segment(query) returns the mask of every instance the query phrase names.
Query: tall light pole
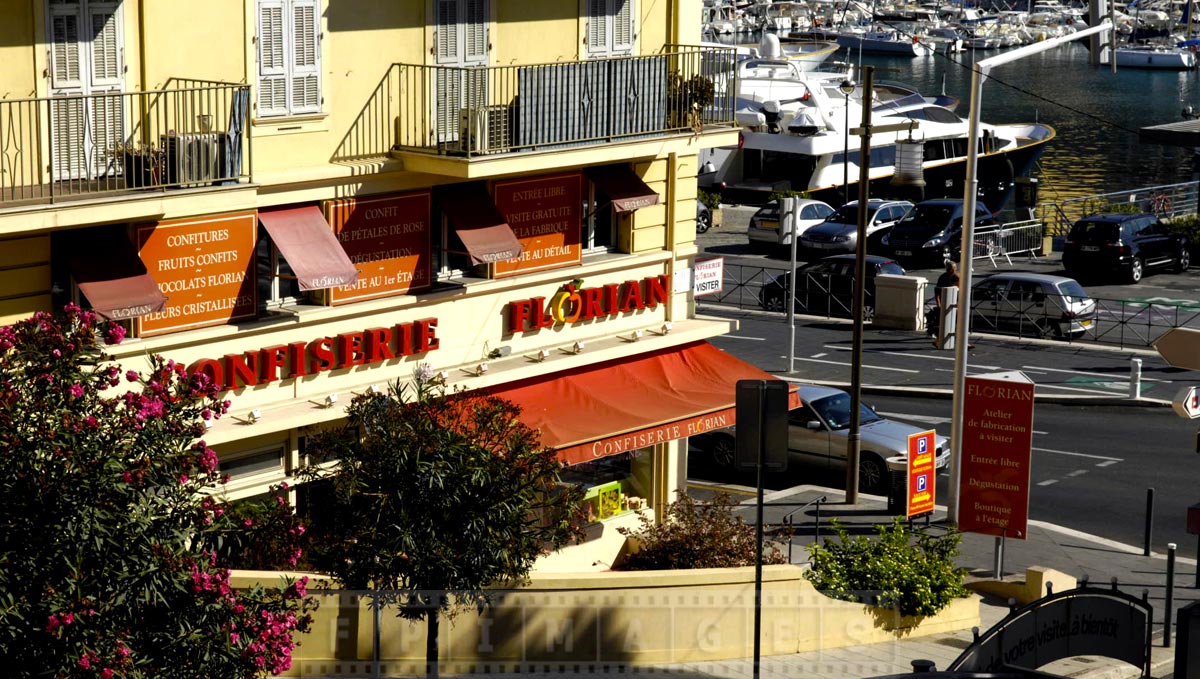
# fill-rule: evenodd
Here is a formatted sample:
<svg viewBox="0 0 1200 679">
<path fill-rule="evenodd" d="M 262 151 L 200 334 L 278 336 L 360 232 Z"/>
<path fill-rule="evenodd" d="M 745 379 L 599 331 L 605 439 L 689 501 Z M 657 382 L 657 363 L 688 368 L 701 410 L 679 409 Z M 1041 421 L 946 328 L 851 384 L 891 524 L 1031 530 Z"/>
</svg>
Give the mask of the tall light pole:
<svg viewBox="0 0 1200 679">
<path fill-rule="evenodd" d="M 839 85 L 839 90 L 845 95 L 844 122 L 843 186 L 843 204 L 849 202 L 848 183 L 848 142 L 850 134 L 848 122 L 849 118 L 849 103 L 848 98 L 855 88 L 855 84 L 848 76 Z"/>
<path fill-rule="evenodd" d="M 1068 35 L 1049 39 L 976 62 L 973 66 L 968 132 L 969 136 L 964 193 L 963 218 L 960 246 L 958 310 L 955 327 L 955 353 L 951 436 L 950 485 L 947 498 L 947 519 L 953 523 L 958 523 L 958 502 L 961 480 L 962 441 L 965 382 L 967 368 L 969 320 L 972 306 L 971 298 L 972 256 L 978 179 L 977 172 L 982 85 L 992 67 L 1018 60 L 1092 35 L 1111 31 L 1113 25 L 1106 21 L 1102 24 Z"/>
<path fill-rule="evenodd" d="M 858 499 L 860 448 L 860 435 L 861 383 L 863 340 L 863 310 L 865 305 L 866 241 L 865 235 L 870 172 L 871 106 L 874 72 L 874 66 L 866 66 L 863 74 L 862 117 L 859 132 L 862 140 L 859 161 L 858 205 L 855 271 L 853 293 L 853 336 L 850 416 L 847 446 L 847 459 L 845 500 L 847 504 L 856 504 Z M 847 96 L 847 121 L 848 117 L 848 92 L 845 88 L 848 83 L 852 92 L 853 84 L 846 80 L 839 87 Z M 843 188 L 848 195 L 848 180 Z"/>
</svg>

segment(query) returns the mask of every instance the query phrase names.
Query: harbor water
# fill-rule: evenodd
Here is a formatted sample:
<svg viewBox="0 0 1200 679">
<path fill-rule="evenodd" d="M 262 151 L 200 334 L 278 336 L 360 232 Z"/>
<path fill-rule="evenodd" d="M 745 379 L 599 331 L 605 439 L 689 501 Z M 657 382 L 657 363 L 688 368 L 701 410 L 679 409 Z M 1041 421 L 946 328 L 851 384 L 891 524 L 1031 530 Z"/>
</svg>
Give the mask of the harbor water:
<svg viewBox="0 0 1200 679">
<path fill-rule="evenodd" d="M 981 120 L 992 123 L 1043 122 L 1055 128 L 1058 136 L 1048 146 L 1033 173 L 1039 180 L 1039 202 L 1184 182 L 1197 178 L 1193 149 L 1138 142 L 1138 127 L 1182 121 L 1182 110 L 1187 104 L 1200 111 L 1200 75 L 1195 71 L 1158 71 L 1123 69 L 1114 75 L 1108 68 L 1090 66 L 1086 39 L 993 68 L 982 89 Z M 997 50 L 973 51 L 908 58 L 856 54 L 842 49 L 829 59 L 876 67 L 875 81 L 900 81 L 929 93 L 944 92 L 961 99 L 957 112 L 965 118 L 969 113 L 972 61 L 1001 53 Z M 757 36 L 740 36 L 737 42 L 755 44 Z"/>
</svg>

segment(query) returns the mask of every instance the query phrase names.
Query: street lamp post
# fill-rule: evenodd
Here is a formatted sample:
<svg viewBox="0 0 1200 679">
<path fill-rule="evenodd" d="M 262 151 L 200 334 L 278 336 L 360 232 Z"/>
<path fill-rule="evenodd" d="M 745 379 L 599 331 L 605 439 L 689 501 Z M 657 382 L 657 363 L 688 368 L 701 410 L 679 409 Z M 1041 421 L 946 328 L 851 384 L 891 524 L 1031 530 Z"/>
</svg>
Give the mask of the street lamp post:
<svg viewBox="0 0 1200 679">
<path fill-rule="evenodd" d="M 850 134 L 848 121 L 849 119 L 849 97 L 855 88 L 855 83 L 848 77 L 839 84 L 839 90 L 845 95 L 844 122 L 844 142 L 843 165 L 843 204 L 847 202 L 849 198 L 848 187 L 848 143 Z"/>
<path fill-rule="evenodd" d="M 860 414 L 863 335 L 863 311 L 865 304 L 866 240 L 865 236 L 870 164 L 863 159 L 870 159 L 871 119 L 870 105 L 874 74 L 874 67 L 868 65 L 863 73 L 862 116 L 859 132 L 862 136 L 859 167 L 858 204 L 855 271 L 853 295 L 853 336 L 850 416 L 847 446 L 847 459 L 845 501 L 849 504 L 856 504 L 858 498 L 860 450 Z M 853 84 L 846 80 L 839 87 L 847 96 L 847 120 L 848 116 L 848 98 L 847 83 L 853 91 Z M 847 183 L 843 187 L 848 196 Z"/>
</svg>

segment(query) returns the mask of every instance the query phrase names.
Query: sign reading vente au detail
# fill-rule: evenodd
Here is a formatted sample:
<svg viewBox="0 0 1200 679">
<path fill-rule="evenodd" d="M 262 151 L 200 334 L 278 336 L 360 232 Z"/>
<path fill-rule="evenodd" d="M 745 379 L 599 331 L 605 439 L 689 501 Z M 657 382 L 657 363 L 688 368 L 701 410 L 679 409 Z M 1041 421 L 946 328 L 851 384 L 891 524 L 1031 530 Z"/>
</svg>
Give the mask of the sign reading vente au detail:
<svg viewBox="0 0 1200 679">
<path fill-rule="evenodd" d="M 376 363 L 435 350 L 440 346 L 440 339 L 436 336 L 437 318 L 429 318 L 396 325 L 392 327 L 377 327 L 304 341 L 266 347 L 237 354 L 228 354 L 219 359 L 206 358 L 195 361 L 188 368 L 189 372 L 201 371 L 226 391 L 335 370 Z"/>
<path fill-rule="evenodd" d="M 509 333 L 535 332 L 541 329 L 633 312 L 647 308 L 652 309 L 668 300 L 670 288 L 668 275 L 664 275 L 588 288 L 582 287 L 581 281 L 574 281 L 565 285 L 548 300 L 544 297 L 535 297 L 508 303 Z"/>
</svg>

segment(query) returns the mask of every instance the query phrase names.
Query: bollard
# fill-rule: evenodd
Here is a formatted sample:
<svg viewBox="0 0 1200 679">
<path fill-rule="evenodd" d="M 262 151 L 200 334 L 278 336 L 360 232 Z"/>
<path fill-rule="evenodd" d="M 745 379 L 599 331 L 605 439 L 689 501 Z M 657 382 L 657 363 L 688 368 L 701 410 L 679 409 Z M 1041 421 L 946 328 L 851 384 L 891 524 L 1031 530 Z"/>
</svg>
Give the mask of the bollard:
<svg viewBox="0 0 1200 679">
<path fill-rule="evenodd" d="M 1152 527 L 1154 502 L 1154 488 L 1147 488 L 1146 495 L 1146 503 L 1143 556 L 1151 556 Z"/>
<path fill-rule="evenodd" d="M 1140 387 L 1142 364 L 1142 359 L 1138 358 L 1130 358 L 1129 399 L 1140 399 Z"/>
<path fill-rule="evenodd" d="M 926 659 L 915 659 L 910 661 L 910 665 L 912 666 L 913 674 L 924 673 L 929 673 L 936 672 L 936 664 L 934 661 Z"/>
<path fill-rule="evenodd" d="M 1172 616 L 1175 561 L 1176 553 L 1176 543 L 1168 543 L 1167 547 L 1168 551 L 1167 556 L 1167 573 L 1166 594 L 1164 612 L 1164 648 L 1171 648 L 1171 620 Z"/>
</svg>

